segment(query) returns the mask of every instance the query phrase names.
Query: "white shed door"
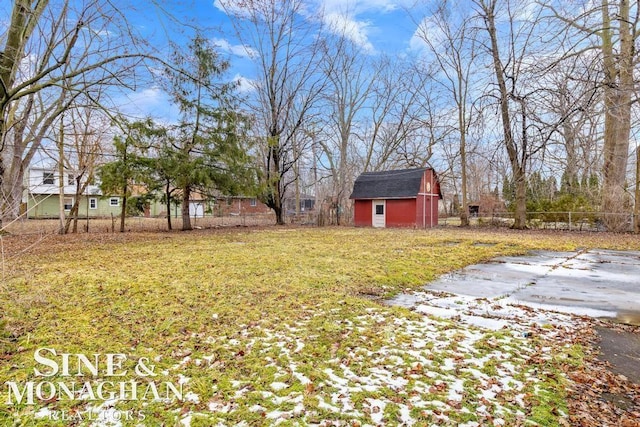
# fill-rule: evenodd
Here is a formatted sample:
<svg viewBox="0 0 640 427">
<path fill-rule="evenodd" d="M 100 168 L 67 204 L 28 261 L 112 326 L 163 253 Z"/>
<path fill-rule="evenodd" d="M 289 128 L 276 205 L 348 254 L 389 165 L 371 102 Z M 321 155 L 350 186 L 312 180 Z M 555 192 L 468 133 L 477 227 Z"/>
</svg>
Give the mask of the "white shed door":
<svg viewBox="0 0 640 427">
<path fill-rule="evenodd" d="M 384 228 L 386 224 L 385 218 L 386 214 L 386 208 L 384 200 L 374 200 L 372 204 L 372 226 L 379 228 Z"/>
<path fill-rule="evenodd" d="M 204 217 L 204 203 L 200 202 L 195 202 L 191 201 L 189 205 L 190 216 L 198 218 L 199 217 Z"/>
</svg>

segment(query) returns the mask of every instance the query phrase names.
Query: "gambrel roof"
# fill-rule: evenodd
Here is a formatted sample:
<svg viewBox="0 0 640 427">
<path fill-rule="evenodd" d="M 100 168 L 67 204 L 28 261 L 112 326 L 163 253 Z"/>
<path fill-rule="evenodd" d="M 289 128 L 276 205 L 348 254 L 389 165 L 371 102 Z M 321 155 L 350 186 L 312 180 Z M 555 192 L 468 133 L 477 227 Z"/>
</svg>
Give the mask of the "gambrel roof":
<svg viewBox="0 0 640 427">
<path fill-rule="evenodd" d="M 377 172 L 366 172 L 360 175 L 355 181 L 353 191 L 350 197 L 352 199 L 382 199 L 405 198 L 416 198 L 420 190 L 420 185 L 425 172 L 429 168 L 418 168 L 414 169 L 397 170 Z"/>
</svg>

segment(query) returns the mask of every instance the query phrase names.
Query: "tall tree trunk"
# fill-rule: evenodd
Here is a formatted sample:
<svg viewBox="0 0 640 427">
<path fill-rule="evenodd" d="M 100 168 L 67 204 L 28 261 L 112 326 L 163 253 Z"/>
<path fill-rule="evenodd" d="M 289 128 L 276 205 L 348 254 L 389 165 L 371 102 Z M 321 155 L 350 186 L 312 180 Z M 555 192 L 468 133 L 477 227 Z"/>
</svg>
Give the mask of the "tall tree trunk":
<svg viewBox="0 0 640 427">
<path fill-rule="evenodd" d="M 276 225 L 284 225 L 285 221 L 282 201 L 283 203 L 282 184 L 282 177 L 280 173 L 281 162 L 279 151 L 280 148 L 279 135 L 269 137 L 269 150 L 267 158 L 267 190 L 266 205 L 270 208 L 274 210 L 276 217 Z"/>
<path fill-rule="evenodd" d="M 23 194 L 23 189 L 24 165 L 20 162 L 17 164 L 11 164 L 8 168 L 4 167 L 0 164 L 0 170 L 4 170 L 4 176 L 1 177 L 2 185 L 0 188 L 0 205 L 2 211 L 0 217 L 0 225 L 4 222 L 9 222 L 18 218 L 20 211 L 20 206 Z M 11 156 L 15 158 L 17 156 Z"/>
<path fill-rule="evenodd" d="M 620 38 L 620 45 L 619 52 L 614 49 L 608 0 L 602 0 L 603 28 L 601 32 L 604 73 L 604 85 L 605 125 L 603 150 L 604 154 L 603 173 L 603 193 L 602 208 L 605 213 L 610 213 L 614 215 L 605 215 L 605 223 L 607 227 L 613 230 L 619 229 L 622 223 L 620 214 L 624 212 L 626 172 L 629 152 L 629 140 L 631 124 L 631 100 L 634 89 L 633 68 L 634 52 L 634 39 L 629 21 L 629 0 L 620 0 L 618 18 Z"/>
<path fill-rule="evenodd" d="M 296 140 L 293 144 L 293 155 L 295 160 L 294 163 L 295 188 L 295 212 L 296 218 L 299 218 L 301 213 L 300 204 L 301 195 L 300 192 L 300 156 L 298 146 L 298 141 Z"/>
<path fill-rule="evenodd" d="M 120 231 L 121 233 L 125 232 L 126 209 L 127 202 L 127 198 L 128 186 L 125 184 L 122 189 L 122 205 L 120 217 Z"/>
<path fill-rule="evenodd" d="M 5 222 L 9 222 L 15 220 L 19 214 L 19 208 L 22 198 L 24 170 L 25 163 L 24 159 L 26 146 L 23 142 L 23 137 L 26 130 L 27 119 L 24 117 L 18 120 L 13 119 L 8 122 L 12 124 L 12 140 L 7 144 L 2 145 L 0 164 L 0 171 L 2 174 L 0 177 L 0 221 Z M 31 104 L 28 104 L 25 110 L 29 111 Z"/>
<path fill-rule="evenodd" d="M 468 190 L 467 189 L 467 171 L 466 164 L 467 166 L 466 149 L 466 133 L 465 100 L 459 103 L 458 108 L 460 135 L 460 146 L 461 168 L 461 181 L 462 203 L 462 207 L 460 214 L 461 226 L 465 227 L 469 226 Z"/>
<path fill-rule="evenodd" d="M 276 217 L 276 225 L 285 225 L 284 210 L 282 204 L 282 200 L 278 186 L 275 187 L 276 194 L 273 195 L 273 201 L 270 207 L 274 210 Z"/>
<path fill-rule="evenodd" d="M 570 194 L 574 194 L 578 190 L 577 185 L 579 181 L 578 176 L 578 159 L 576 146 L 577 146 L 575 135 L 575 130 L 569 120 L 566 120 L 562 125 L 563 130 L 564 144 L 566 155 L 565 161 L 566 165 L 563 176 L 563 182 L 561 182 L 561 190 L 565 190 Z"/>
<path fill-rule="evenodd" d="M 515 185 L 515 212 L 513 229 L 526 229 L 526 174 L 524 169 L 518 165 L 512 165 Z"/>
<path fill-rule="evenodd" d="M 636 166 L 635 181 L 634 216 L 634 231 L 636 234 L 640 233 L 640 147 L 636 147 Z"/>
<path fill-rule="evenodd" d="M 22 160 L 21 146 L 14 145 L 12 153 L 7 153 L 10 128 L 14 133 L 14 137 L 24 131 L 24 124 L 17 125 L 22 129 L 17 130 L 9 118 L 12 100 L 14 84 L 17 71 L 25 56 L 25 47 L 34 30 L 39 19 L 47 5 L 49 1 L 41 1 L 32 6 L 28 0 L 15 0 L 13 6 L 10 20 L 5 34 L 3 50 L 0 54 L 0 230 L 5 221 L 17 218 L 22 194 L 22 182 L 24 167 Z"/>
<path fill-rule="evenodd" d="M 76 234 L 78 230 L 77 226 L 79 217 L 79 211 L 80 201 L 85 191 L 88 186 L 89 178 L 86 183 L 81 184 L 82 178 L 84 172 L 74 177 L 76 182 L 74 198 L 74 202 L 69 214 L 66 220 L 64 233 L 67 234 L 73 221 L 73 226 L 72 233 Z M 87 207 L 88 209 L 89 199 L 87 195 Z M 87 211 L 87 221 L 89 215 Z"/>
<path fill-rule="evenodd" d="M 493 60 L 494 70 L 500 94 L 500 110 L 502 121 L 504 140 L 510 162 L 516 189 L 515 194 L 515 203 L 516 205 L 513 228 L 518 229 L 526 229 L 526 179 L 525 162 L 520 160 L 518 156 L 518 152 L 512 131 L 511 120 L 509 105 L 510 94 L 507 89 L 505 79 L 505 73 L 500 59 L 499 48 L 495 23 L 495 2 L 490 5 L 482 5 L 485 13 L 485 22 L 491 43 L 491 52 Z M 523 157 L 527 154 L 523 152 Z"/>
<path fill-rule="evenodd" d="M 172 230 L 171 213 L 171 195 L 170 182 L 168 179 L 166 184 L 165 191 L 166 203 L 167 213 L 167 218 L 168 230 L 170 231 Z"/>
<path fill-rule="evenodd" d="M 182 218 L 182 230 L 184 231 L 188 230 L 192 230 L 192 227 L 190 219 L 189 201 L 190 201 L 191 188 L 188 186 L 183 187 L 182 202 L 181 210 Z"/>
</svg>

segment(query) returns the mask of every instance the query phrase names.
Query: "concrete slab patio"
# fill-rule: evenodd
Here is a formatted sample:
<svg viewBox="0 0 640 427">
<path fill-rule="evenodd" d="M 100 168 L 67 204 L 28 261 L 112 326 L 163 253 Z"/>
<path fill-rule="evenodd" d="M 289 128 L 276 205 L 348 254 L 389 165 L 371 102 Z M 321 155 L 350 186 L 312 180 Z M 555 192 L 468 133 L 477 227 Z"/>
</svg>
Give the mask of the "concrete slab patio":
<svg viewBox="0 0 640 427">
<path fill-rule="evenodd" d="M 501 257 L 484 264 L 469 266 L 459 271 L 446 275 L 426 286 L 428 291 L 440 291 L 480 298 L 507 298 L 516 303 L 554 311 L 597 317 L 609 317 L 625 323 L 640 325 L 640 252 L 629 252 L 594 249 L 574 252 L 557 252 L 537 251 L 521 257 Z"/>
<path fill-rule="evenodd" d="M 608 318 L 619 323 L 640 326 L 640 252 L 592 249 L 573 252 L 536 251 L 521 257 L 500 257 L 484 264 L 472 265 L 458 271 L 448 274 L 425 286 L 424 291 L 398 295 L 388 302 L 393 305 L 403 306 L 424 314 L 457 319 L 462 322 L 482 327 L 496 329 L 507 327 L 518 330 L 523 326 L 562 322 L 554 313 L 575 314 L 598 318 Z M 611 364 L 612 371 L 624 375 L 636 384 L 640 384 L 640 338 L 637 332 L 623 332 L 601 326 L 597 331 L 600 339 L 599 346 L 603 360 Z M 520 310 L 522 306 L 533 308 L 525 317 Z M 529 319 L 523 323 L 523 317 Z"/>
</svg>

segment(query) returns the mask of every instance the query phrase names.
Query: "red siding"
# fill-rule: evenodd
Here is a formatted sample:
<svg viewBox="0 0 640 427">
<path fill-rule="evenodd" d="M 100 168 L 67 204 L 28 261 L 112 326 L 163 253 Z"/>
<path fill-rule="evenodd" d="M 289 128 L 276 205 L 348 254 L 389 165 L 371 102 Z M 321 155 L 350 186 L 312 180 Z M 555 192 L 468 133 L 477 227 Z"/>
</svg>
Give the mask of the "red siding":
<svg viewBox="0 0 640 427">
<path fill-rule="evenodd" d="M 354 226 L 372 226 L 372 200 L 355 200 L 354 207 Z"/>
<path fill-rule="evenodd" d="M 417 197 L 416 210 L 416 227 L 421 228 L 430 228 L 438 225 L 439 187 L 439 183 L 434 173 L 434 171 L 429 169 L 425 171 L 425 175 L 423 177 L 420 192 Z"/>
<path fill-rule="evenodd" d="M 423 195 L 419 195 L 417 199 L 416 215 L 415 219 L 417 228 L 427 228 L 438 225 L 438 196 Z M 424 209 L 424 215 L 423 212 L 423 207 Z"/>
<path fill-rule="evenodd" d="M 416 199 L 390 199 L 386 201 L 386 227 L 415 227 L 416 223 Z"/>
<path fill-rule="evenodd" d="M 385 222 L 385 227 L 407 227 L 428 228 L 438 226 L 438 211 L 440 186 L 433 170 L 428 169 L 423 176 L 420 190 L 415 199 L 387 199 L 385 208 L 386 212 Z M 354 222 L 355 226 L 372 226 L 372 200 L 355 200 L 354 207 Z"/>
</svg>

